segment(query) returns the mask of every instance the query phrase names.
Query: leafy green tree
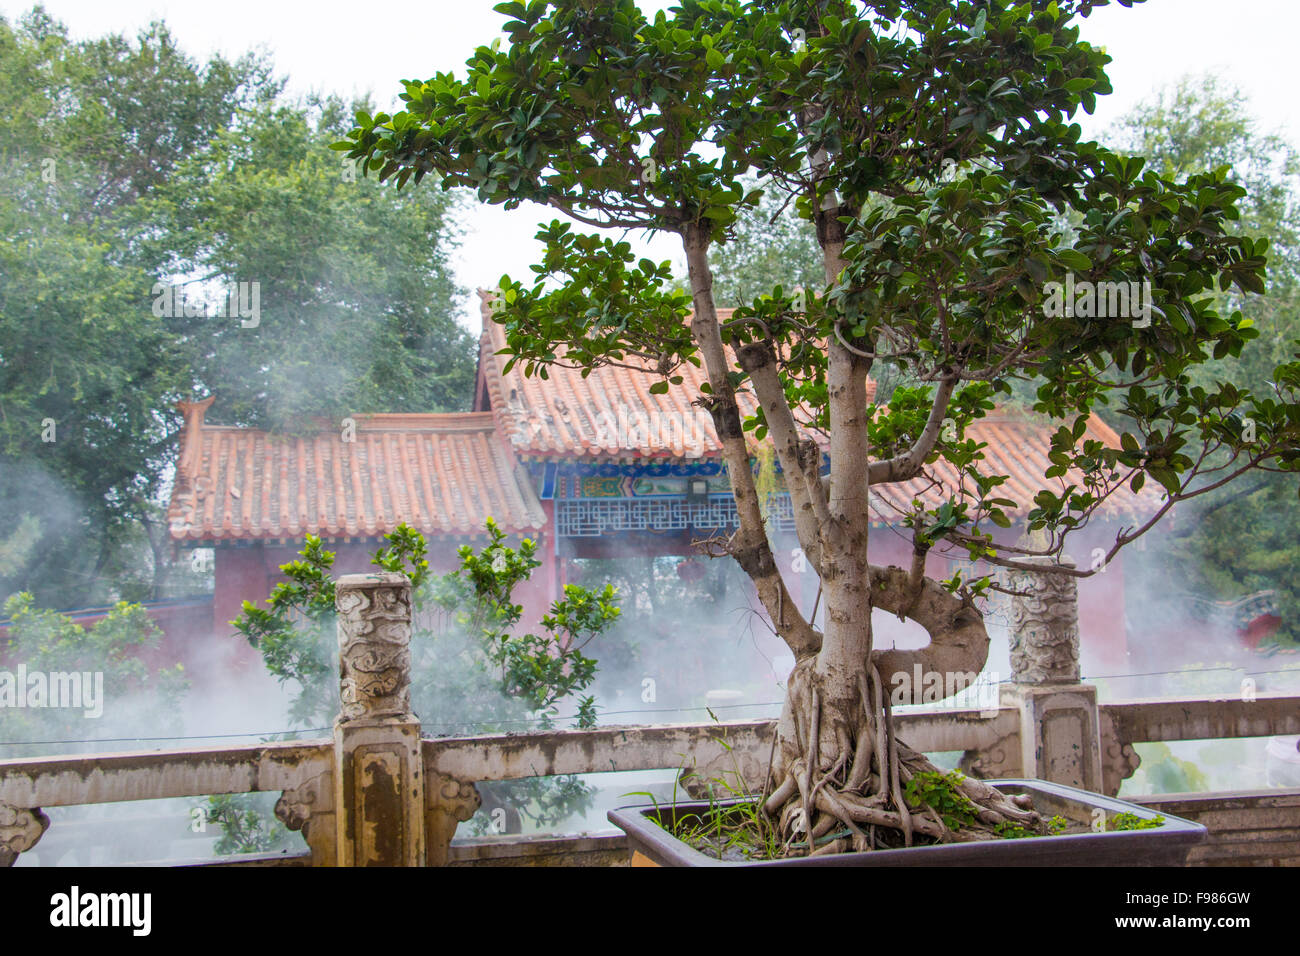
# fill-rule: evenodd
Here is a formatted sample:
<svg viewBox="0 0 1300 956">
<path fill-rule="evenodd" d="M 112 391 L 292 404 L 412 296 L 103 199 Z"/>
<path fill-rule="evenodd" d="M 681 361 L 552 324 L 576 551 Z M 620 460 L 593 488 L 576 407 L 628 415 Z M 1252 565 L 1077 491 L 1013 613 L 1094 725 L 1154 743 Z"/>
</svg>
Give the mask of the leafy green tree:
<svg viewBox="0 0 1300 956">
<path fill-rule="evenodd" d="M 141 244 L 141 226 L 131 218 L 136 205 L 231 118 L 236 107 L 266 87 L 263 65 L 249 57 L 233 65 L 217 56 L 201 67 L 180 53 L 165 28 L 155 23 L 134 44 L 119 36 L 75 43 L 39 6 L 13 26 L 0 18 L 0 231 L 7 239 L 0 247 L 0 512 L 8 526 L 35 519 L 39 539 L 0 574 L 3 594 L 26 589 L 44 606 L 82 606 L 119 595 L 140 598 L 154 596 L 162 538 L 155 501 L 179 420 L 169 406 L 187 392 L 190 380 L 176 337 L 151 314 L 147 295 L 159 263 Z"/>
<path fill-rule="evenodd" d="M 1208 384 L 1216 377 L 1255 389 L 1271 391 L 1275 365 L 1285 360 L 1300 329 L 1300 156 L 1282 137 L 1260 131 L 1242 92 L 1209 75 L 1185 79 L 1137 108 L 1120 122 L 1112 137 L 1123 149 L 1144 155 L 1162 175 L 1178 177 L 1201 173 L 1226 165 L 1246 188 L 1239 219 L 1228 227 L 1236 234 L 1269 241 L 1271 253 L 1265 275 L 1267 295 L 1246 297 L 1233 288 L 1217 293 L 1220 311 L 1240 309 L 1259 331 L 1259 341 L 1250 349 L 1191 371 L 1194 380 Z M 1249 481 L 1222 487 L 1189 507 L 1176 526 L 1155 539 L 1147 574 L 1138 581 L 1139 588 L 1175 579 L 1188 594 L 1228 601 L 1266 588 L 1277 591 L 1283 638 L 1293 642 L 1300 638 L 1300 587 L 1291 571 L 1300 561 L 1300 507 L 1290 475 L 1262 472 Z"/>
<path fill-rule="evenodd" d="M 758 296 L 770 294 L 777 285 L 789 290 L 819 287 L 824 281 L 821 253 L 811 224 L 797 215 L 789 202 L 779 192 L 764 192 L 756 205 L 740 211 L 733 240 L 712 248 L 709 261 L 715 277 L 714 294 L 719 306 L 731 307 L 749 304 Z M 752 189 L 760 189 L 760 181 L 753 179 L 745 184 Z"/>
<path fill-rule="evenodd" d="M 153 23 L 134 39 L 113 35 L 78 42 L 39 6 L 13 23 L 0 18 L 0 236 L 0 444 L 0 524 L 12 531 L 0 547 L 0 596 L 27 589 L 42 606 L 65 607 L 157 598 L 188 576 L 171 562 L 161 499 L 182 424 L 173 404 L 197 391 L 219 395 L 214 421 L 288 429 L 316 427 L 310 417 L 375 412 L 463 409 L 472 390 L 474 342 L 452 319 L 457 292 L 447 260 L 456 238 L 454 202 L 443 195 L 399 196 L 355 175 L 326 145 L 345 130 L 350 114 L 336 97 L 288 100 L 265 55 L 195 61 L 181 51 L 163 23 Z M 258 282 L 260 322 L 188 315 L 159 296 L 175 282 L 210 307 L 224 282 Z"/>
<path fill-rule="evenodd" d="M 157 411 L 178 394 L 185 377 L 172 340 L 142 305 L 140 292 L 152 280 L 136 267 L 112 262 L 104 236 L 77 221 L 64 221 L 54 212 L 27 213 L 0 185 L 0 230 L 13 240 L 0 246 L 0 481 L 0 510 L 10 527 L 35 520 L 39 537 L 0 572 L 0 587 L 7 593 L 26 588 L 44 605 L 76 606 L 103 596 L 101 576 L 148 585 L 114 565 L 128 554 L 139 559 L 139 552 L 121 550 L 134 520 L 147 513 L 166 462 L 171 414 Z"/>
<path fill-rule="evenodd" d="M 486 528 L 488 543 L 478 551 L 467 545 L 458 549 L 459 568 L 443 576 L 430 574 L 424 537 L 404 524 L 391 533 L 372 559 L 376 568 L 406 574 L 412 582 L 411 707 L 428 731 L 442 735 L 513 731 L 534 723 L 549 728 L 559 716 L 559 703 L 574 700 L 578 727 L 596 725 L 595 697 L 582 694 L 595 679 L 596 662 L 581 651 L 620 617 L 613 586 L 591 589 L 569 584 L 541 621 L 541 633 L 521 633 L 522 606 L 513 602 L 513 592 L 538 566 L 535 541 L 522 538 L 517 548 L 506 544 L 506 534 L 489 518 Z M 280 567 L 288 579 L 276 586 L 263 609 L 248 601 L 234 626 L 261 652 L 269 671 L 281 681 L 299 685 L 290 707 L 290 721 L 303 727 L 329 725 L 338 711 L 335 584 L 330 575 L 334 557 L 317 536 L 308 536 L 300 559 Z M 587 804 L 591 791 L 572 776 L 551 781 L 529 780 L 481 785 L 486 806 L 506 808 L 541 823 L 559 820 Z"/>
<path fill-rule="evenodd" d="M 485 203 L 547 203 L 585 227 L 663 231 L 681 238 L 690 278 L 690 299 L 674 290 L 669 266 L 635 258 L 628 244 L 554 223 L 540 232 L 546 251 L 533 286 L 503 277 L 497 313 L 513 360 L 544 376 L 548 363 L 640 365 L 664 391 L 686 361 L 707 368 L 707 387 L 694 399 L 711 411 L 732 484 L 740 527 L 711 550 L 732 555 L 750 576 L 774 628 L 796 656 L 763 803 L 790 853 L 811 853 L 812 838 L 848 830 L 835 847 L 954 838 L 942 823 L 908 811 L 899 780 L 936 771 L 926 758 L 896 741 L 887 701 L 899 675 L 981 670 L 989 642 L 974 599 L 990 581 L 929 580 L 923 559 L 933 547 L 954 545 L 982 563 L 1079 577 L 1095 572 L 1064 563 L 1066 540 L 1118 489 L 1156 485 L 1151 519 L 1119 532 L 1107 560 L 1174 507 L 1263 464 L 1298 467 L 1300 361 L 1287 361 L 1274 372 L 1281 394 L 1191 382 L 1188 369 L 1240 351 L 1258 333 L 1240 313 L 1220 314 L 1209 291 L 1263 292 L 1266 244 L 1231 231 L 1244 190 L 1221 168 L 1175 181 L 1087 140 L 1067 119 L 1110 91 L 1104 51 L 1080 40 L 1077 20 L 1102 4 L 1094 0 L 948 2 L 944 0 L 691 0 L 649 19 L 630 1 L 503 2 L 505 42 L 475 49 L 465 73 L 407 82 L 400 112 L 360 117 L 343 149 L 380 177 L 401 186 L 436 171 L 443 187 L 470 186 Z M 787 196 L 814 227 L 824 264 L 824 285 L 799 297 L 777 290 L 719 322 L 708 255 L 759 197 L 744 185 L 748 176 Z M 1022 379 L 1039 379 L 1035 408 L 1059 421 L 1041 490 L 1023 513 L 1040 542 L 1014 546 L 993 537 L 1013 506 L 965 429 Z M 791 497 L 800 547 L 821 579 L 825 624 L 817 630 L 797 609 L 771 551 L 736 395 L 748 387 L 759 405 L 753 438 L 772 441 Z M 917 556 L 911 570 L 869 565 L 870 486 L 920 480 L 941 459 L 962 478 L 949 500 L 933 508 L 917 500 L 904 517 Z M 1150 321 L 1052 307 L 1066 281 L 1135 284 L 1150 291 Z M 1047 826 L 988 787 L 968 779 L 961 788 L 982 809 L 965 838 L 993 838 L 1004 824 Z M 875 649 L 870 614 L 874 607 L 910 617 L 931 633 L 930 646 L 913 651 Z M 894 390 L 887 412 L 873 413 L 865 382 L 876 360 L 892 360 L 922 385 Z M 1084 438 L 1089 414 L 1108 403 L 1133 421 L 1118 450 Z M 822 477 L 819 448 L 800 425 L 827 434 L 831 473 Z"/>
<path fill-rule="evenodd" d="M 479 552 L 466 545 L 458 549 L 460 568 L 443 576 L 430 576 L 424 537 L 404 523 L 384 538 L 390 543 L 376 552 L 371 563 L 382 570 L 408 574 L 413 586 L 412 708 L 428 724 L 464 734 L 501 721 L 539 721 L 547 727 L 558 715 L 558 702 L 589 687 L 595 674 L 595 662 L 581 651 L 619 617 L 613 586 L 594 590 L 571 584 L 541 621 L 543 634 L 517 633 L 523 607 L 512 600 L 513 591 L 541 564 L 535 557 L 536 543 L 525 537 L 516 549 L 506 544 L 506 534 L 489 518 L 488 543 Z M 338 711 L 335 585 L 330 573 L 335 558 L 316 535 L 308 535 L 300 559 L 280 567 L 287 579 L 276 586 L 263 609 L 248 600 L 234 625 L 264 657 L 269 671 L 283 682 L 292 680 L 300 686 L 289 713 L 292 722 L 306 727 L 330 722 Z M 594 698 L 580 698 L 576 718 L 579 726 L 595 725 Z"/>
<path fill-rule="evenodd" d="M 100 739 L 126 738 L 146 727 L 149 733 L 179 733 L 179 705 L 189 685 L 181 664 L 157 666 L 148 663 L 149 654 L 156 651 L 163 636 L 142 606 L 121 601 L 88 630 L 60 612 L 38 608 L 31 594 L 24 592 L 9 597 L 3 608 L 10 621 L 6 638 L 0 639 L 0 738 L 6 758 L 122 748 L 120 743 L 94 744 Z M 81 699 L 82 707 L 56 706 L 55 685 L 61 681 L 65 692 Z M 37 687 L 43 687 L 39 706 L 20 706 L 6 695 L 25 694 L 30 705 Z M 19 687 L 20 666 L 29 683 Z"/>
<path fill-rule="evenodd" d="M 710 266 L 714 279 L 714 297 L 720 308 L 751 304 L 754 298 L 769 295 L 779 287 L 786 294 L 801 288 L 814 289 L 824 282 L 822 255 L 813 225 L 796 214 L 791 197 L 778 191 L 762 191 L 759 179 L 745 179 L 745 188 L 757 190 L 761 196 L 756 205 L 739 210 L 733 236 L 725 243 L 718 243 L 710 248 Z M 872 375 L 876 385 L 876 400 L 882 404 L 889 401 L 895 387 L 901 384 L 919 384 L 906 371 L 887 359 L 881 359 L 873 366 Z"/>
<path fill-rule="evenodd" d="M 63 192 L 61 202 L 70 216 L 86 223 L 115 218 L 165 182 L 182 161 L 205 149 L 211 138 L 228 125 L 235 111 L 275 96 L 283 86 L 272 78 L 268 59 L 251 53 L 232 63 L 217 54 L 201 66 L 179 49 L 164 23 L 152 22 L 133 42 L 118 34 L 77 42 L 69 38 L 66 27 L 37 5 L 13 26 L 0 17 L 0 100 L 6 107 L 0 115 L 0 155 L 18 165 L 53 161 L 45 167 Z M 125 246 L 116 252 L 124 257 L 139 250 Z"/>
<path fill-rule="evenodd" d="M 453 318 L 460 290 L 453 281 L 449 257 L 457 243 L 456 202 L 451 194 L 398 195 L 359 175 L 327 146 L 341 135 L 352 112 L 332 96 L 305 104 L 270 104 L 244 112 L 154 194 L 141 216 L 157 224 L 169 251 L 167 270 L 188 294 L 211 304 L 207 315 L 170 317 L 166 324 L 184 338 L 195 379 L 218 396 L 213 420 L 278 429 L 310 428 L 313 415 L 338 419 L 357 412 L 418 412 L 463 410 L 471 398 L 476 342 Z M 241 303 L 252 309 L 251 283 L 257 283 L 257 315 L 230 315 L 223 292 L 231 283 L 251 284 Z"/>
<path fill-rule="evenodd" d="M 1205 773 L 1196 763 L 1176 757 L 1168 745 L 1163 743 L 1138 744 L 1138 751 L 1142 764 L 1130 789 L 1134 793 L 1149 792 L 1159 794 L 1205 792 L 1212 789 Z"/>
<path fill-rule="evenodd" d="M 262 793 L 220 795 L 209 797 L 204 811 L 206 820 L 219 827 L 222 833 L 213 848 L 218 855 L 251 853 L 264 854 L 278 851 L 301 850 L 302 838 L 274 817 L 273 808 L 277 795 Z"/>
</svg>

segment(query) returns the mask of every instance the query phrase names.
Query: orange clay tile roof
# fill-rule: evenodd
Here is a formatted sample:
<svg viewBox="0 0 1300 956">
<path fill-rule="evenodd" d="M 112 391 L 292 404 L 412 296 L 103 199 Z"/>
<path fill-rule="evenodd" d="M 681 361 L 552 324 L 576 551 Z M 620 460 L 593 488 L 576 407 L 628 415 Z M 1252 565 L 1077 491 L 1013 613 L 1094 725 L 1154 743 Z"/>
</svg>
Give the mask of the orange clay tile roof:
<svg viewBox="0 0 1300 956">
<path fill-rule="evenodd" d="M 1044 418 L 1019 414 L 1009 409 L 997 409 L 965 429 L 965 438 L 987 444 L 982 450 L 984 458 L 975 465 L 981 475 L 1006 475 L 1008 480 L 993 491 L 991 495 L 1016 501 L 1020 507 L 1007 512 L 1027 510 L 1033 506 L 1033 497 L 1045 488 L 1059 495 L 1071 484 L 1079 492 L 1085 491 L 1082 474 L 1073 468 L 1066 478 L 1046 479 L 1043 474 L 1050 465 L 1048 454 L 1053 429 Z M 886 522 L 897 519 L 904 508 L 910 510 L 910 502 L 917 497 L 928 507 L 934 507 L 953 496 L 957 486 L 958 473 L 947 461 L 939 460 L 925 467 L 928 477 L 891 485 L 875 485 L 870 491 L 879 499 L 874 506 L 875 514 Z M 1114 490 L 1098 510 L 1100 516 L 1130 518 L 1152 513 L 1159 505 L 1158 485 L 1150 483 L 1136 496 L 1124 485 Z M 1098 440 L 1109 447 L 1119 448 L 1119 438 L 1115 431 L 1094 414 L 1081 441 Z M 976 493 L 968 481 L 967 493 Z"/>
<path fill-rule="evenodd" d="M 653 457 L 684 459 L 720 457 L 722 448 L 706 410 L 692 404 L 706 378 L 705 370 L 686 363 L 678 371 L 685 381 L 662 394 L 651 394 L 648 387 L 661 379 L 646 362 L 647 373 L 609 366 L 595 368 L 584 378 L 580 369 L 557 366 L 548 367 L 548 378 L 526 377 L 520 364 L 503 374 L 506 357 L 495 354 L 505 347 L 504 328 L 491 320 L 490 295 L 480 290 L 483 330 L 480 341 L 480 375 L 486 387 L 487 399 L 501 429 L 519 456 L 616 458 Z M 756 406 L 748 394 L 738 395 L 743 415 L 753 414 Z M 643 364 L 637 359 L 628 357 L 628 364 Z"/>
<path fill-rule="evenodd" d="M 529 532 L 545 527 L 545 514 L 508 448 L 497 436 L 491 413 L 356 415 L 355 442 L 345 442 L 337 429 L 304 437 L 273 436 L 264 431 L 203 424 L 203 416 L 213 400 L 180 403 L 186 422 L 168 518 L 173 539 L 186 542 L 298 538 L 310 533 L 328 537 L 373 537 L 388 532 L 403 520 L 423 533 L 475 536 L 482 533 L 489 515 L 507 532 Z"/>
<path fill-rule="evenodd" d="M 721 456 L 722 448 L 707 410 L 692 404 L 707 376 L 705 369 L 685 363 L 674 373 L 683 376 L 683 383 L 662 394 L 650 394 L 649 385 L 661 380 L 651 364 L 630 356 L 626 364 L 644 366 L 646 373 L 609 365 L 595 368 L 584 378 L 580 369 L 551 365 L 546 379 L 525 376 L 521 364 L 503 374 L 506 357 L 495 354 L 506 346 L 504 328 L 491 320 L 490 294 L 480 289 L 483 330 L 480 340 L 480 373 L 486 386 L 488 407 L 496 414 L 501 433 L 509 438 L 520 457 L 594 457 L 604 459 L 647 458 L 695 459 Z M 741 391 L 737 397 L 742 416 L 752 415 L 758 407 L 750 391 Z M 718 309 L 719 318 L 725 321 L 734 310 Z"/>
<path fill-rule="evenodd" d="M 491 319 L 490 293 L 480 290 L 483 330 L 480 342 L 480 373 L 489 406 L 497 418 L 501 435 L 508 436 L 520 458 L 617 459 L 656 457 L 683 459 L 721 456 L 721 448 L 708 413 L 690 404 L 706 374 L 688 363 L 678 370 L 685 380 L 662 394 L 650 394 L 649 387 L 660 376 L 612 366 L 597 367 L 584 379 L 581 370 L 551 366 L 546 379 L 524 376 L 521 364 L 502 375 L 506 357 L 495 354 L 506 346 L 503 327 Z M 1053 428 L 1044 418 L 1026 417 L 998 409 L 966 430 L 966 438 L 988 443 L 978 470 L 983 474 L 1006 474 L 1009 480 L 994 495 L 1017 501 L 1023 509 L 1031 506 L 1034 495 L 1045 487 L 1059 493 L 1065 484 L 1044 479 Z M 931 507 L 947 499 L 957 473 L 943 461 L 928 467 L 931 479 L 873 488 L 882 499 L 877 508 L 887 521 L 916 496 Z M 1155 497 L 1148 489 L 1136 496 L 1124 488 L 1117 490 L 1100 509 L 1103 515 L 1132 515 L 1153 510 Z M 1094 414 L 1085 436 L 1118 448 L 1118 435 Z M 751 392 L 738 394 L 742 415 L 752 414 L 756 406 Z M 1082 490 L 1081 476 L 1074 473 L 1069 481 Z M 875 382 L 869 383 L 869 398 L 874 397 Z M 724 321 L 732 310 L 718 310 Z"/>
</svg>

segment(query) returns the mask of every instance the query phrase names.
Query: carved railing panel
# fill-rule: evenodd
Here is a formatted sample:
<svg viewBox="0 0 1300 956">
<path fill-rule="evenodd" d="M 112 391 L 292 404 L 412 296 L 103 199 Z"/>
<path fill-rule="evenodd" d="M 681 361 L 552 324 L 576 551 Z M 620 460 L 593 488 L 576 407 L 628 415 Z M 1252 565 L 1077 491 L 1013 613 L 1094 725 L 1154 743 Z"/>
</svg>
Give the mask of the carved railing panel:
<svg viewBox="0 0 1300 956">
<path fill-rule="evenodd" d="M 15 807 L 0 803 L 0 867 L 9 867 L 13 865 L 20 854 L 33 848 L 50 826 L 49 817 L 38 808 Z"/>
</svg>

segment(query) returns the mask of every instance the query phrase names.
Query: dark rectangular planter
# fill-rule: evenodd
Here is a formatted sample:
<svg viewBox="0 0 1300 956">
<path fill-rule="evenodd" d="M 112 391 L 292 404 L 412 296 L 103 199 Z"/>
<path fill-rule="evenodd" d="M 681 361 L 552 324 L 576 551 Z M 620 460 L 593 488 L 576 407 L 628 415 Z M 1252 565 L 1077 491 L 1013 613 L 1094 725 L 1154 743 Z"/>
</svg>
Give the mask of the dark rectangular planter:
<svg viewBox="0 0 1300 956">
<path fill-rule="evenodd" d="M 657 814 L 670 823 L 678 816 L 709 810 L 707 800 L 674 805 L 629 807 L 608 811 L 608 819 L 627 833 L 631 848 L 657 864 L 665 866 L 1001 866 L 1030 865 L 1065 866 L 1183 866 L 1191 848 L 1204 842 L 1209 834 L 1204 826 L 1181 818 L 1165 815 L 1162 827 L 1146 830 L 1095 832 L 1048 837 L 1009 839 L 752 862 L 717 860 L 680 841 L 654 822 Z M 1045 817 L 1060 815 L 1071 821 L 1091 824 L 1093 808 L 1103 808 L 1108 818 L 1124 811 L 1146 820 L 1162 815 L 1145 807 L 1071 787 L 1039 780 L 1012 779 L 986 781 L 1005 794 L 1030 794 L 1034 808 Z M 714 807 L 742 804 L 743 799 L 715 802 Z"/>
</svg>

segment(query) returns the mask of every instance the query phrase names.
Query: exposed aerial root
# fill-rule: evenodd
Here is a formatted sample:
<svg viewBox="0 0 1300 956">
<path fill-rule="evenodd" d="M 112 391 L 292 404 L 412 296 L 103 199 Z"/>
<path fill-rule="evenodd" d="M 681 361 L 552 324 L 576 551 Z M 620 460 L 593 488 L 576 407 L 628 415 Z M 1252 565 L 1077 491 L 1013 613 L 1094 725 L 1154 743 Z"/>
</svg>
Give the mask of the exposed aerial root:
<svg viewBox="0 0 1300 956">
<path fill-rule="evenodd" d="M 943 774 L 925 756 L 897 740 L 888 697 L 875 666 L 859 680 L 858 693 L 848 700 L 828 701 L 810 660 L 802 662 L 791 676 L 786 707 L 781 718 L 763 810 L 776 825 L 785 855 L 818 855 L 929 844 L 997 839 L 1003 826 L 1012 825 L 1037 833 L 1049 832 L 1041 816 L 1030 808 L 1028 799 L 1005 795 L 977 779 L 965 778 L 955 790 L 965 800 L 958 815 L 945 814 L 922 802 L 909 803 L 905 787 L 919 774 Z"/>
</svg>

